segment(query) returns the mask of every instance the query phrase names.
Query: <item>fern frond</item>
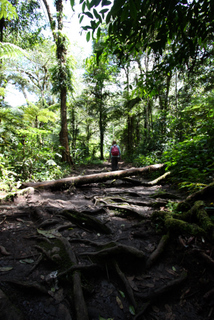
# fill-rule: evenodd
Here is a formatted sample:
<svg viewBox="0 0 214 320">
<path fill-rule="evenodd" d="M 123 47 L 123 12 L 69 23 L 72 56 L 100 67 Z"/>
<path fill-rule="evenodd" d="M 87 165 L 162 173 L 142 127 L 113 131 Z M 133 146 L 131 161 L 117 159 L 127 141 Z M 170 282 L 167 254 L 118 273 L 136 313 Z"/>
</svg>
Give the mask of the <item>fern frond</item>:
<svg viewBox="0 0 214 320">
<path fill-rule="evenodd" d="M 17 46 L 13 44 L 5 42 L 0 42 L 0 59 L 7 59 L 5 58 L 15 59 L 20 58 L 18 57 L 25 55 L 23 56 L 28 56 L 28 53 L 24 50 Z"/>
</svg>

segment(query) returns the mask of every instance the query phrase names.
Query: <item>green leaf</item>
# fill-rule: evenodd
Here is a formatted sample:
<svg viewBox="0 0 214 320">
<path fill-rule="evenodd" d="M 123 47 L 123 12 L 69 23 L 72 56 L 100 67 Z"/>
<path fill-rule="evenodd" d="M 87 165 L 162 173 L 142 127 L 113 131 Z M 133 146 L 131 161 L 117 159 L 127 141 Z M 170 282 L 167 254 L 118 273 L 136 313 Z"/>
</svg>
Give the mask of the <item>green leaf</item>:
<svg viewBox="0 0 214 320">
<path fill-rule="evenodd" d="M 135 315 L 135 310 L 133 306 L 129 306 L 129 312 L 133 315 Z"/>
<path fill-rule="evenodd" d="M 94 16 L 99 20 L 102 21 L 102 19 L 100 15 L 98 13 L 96 9 L 93 9 Z"/>
<path fill-rule="evenodd" d="M 112 2 L 107 0 L 103 0 L 102 2 L 102 6 L 107 6 L 112 4 Z"/>
<path fill-rule="evenodd" d="M 123 291 L 119 291 L 120 295 L 124 298 L 125 298 L 125 293 Z"/>
<path fill-rule="evenodd" d="M 128 17 L 129 13 L 127 8 L 124 8 L 122 12 L 121 19 L 121 21 L 125 21 Z"/>
<path fill-rule="evenodd" d="M 107 14 L 106 19 L 106 23 L 107 25 L 110 21 L 111 17 L 111 11 Z"/>
<path fill-rule="evenodd" d="M 101 30 L 100 26 L 97 31 L 97 40 L 101 39 L 100 38 Z"/>
<path fill-rule="evenodd" d="M 99 12 L 102 14 L 103 17 L 105 13 L 109 11 L 109 9 L 103 9 Z"/>
<path fill-rule="evenodd" d="M 92 0 L 90 5 L 91 9 L 92 7 L 96 7 L 100 4 L 101 0 Z"/>
<path fill-rule="evenodd" d="M 11 20 L 14 19 L 18 18 L 18 16 L 15 8 L 9 1 L 5 0 L 1 0 L 0 5 L 0 19 L 4 18 L 7 19 Z"/>
<path fill-rule="evenodd" d="M 74 4 L 74 0 L 70 0 L 70 2 L 72 9 L 73 9 L 75 2 Z"/>
<path fill-rule="evenodd" d="M 82 7 L 82 12 L 86 11 L 85 10 L 86 4 L 87 3 L 83 2 Z"/>
<path fill-rule="evenodd" d="M 30 264 L 34 263 L 34 260 L 33 259 L 23 259 L 18 261 L 21 262 L 19 263 L 25 264 L 28 263 L 26 264 Z"/>
<path fill-rule="evenodd" d="M 88 43 L 90 40 L 90 33 L 89 31 L 86 35 L 86 39 Z"/>
<path fill-rule="evenodd" d="M 85 12 L 83 13 L 89 17 L 89 18 L 93 19 L 93 15 L 89 12 Z"/>
<path fill-rule="evenodd" d="M 84 16 L 85 15 L 82 15 L 79 21 L 80 25 L 82 23 Z"/>
</svg>

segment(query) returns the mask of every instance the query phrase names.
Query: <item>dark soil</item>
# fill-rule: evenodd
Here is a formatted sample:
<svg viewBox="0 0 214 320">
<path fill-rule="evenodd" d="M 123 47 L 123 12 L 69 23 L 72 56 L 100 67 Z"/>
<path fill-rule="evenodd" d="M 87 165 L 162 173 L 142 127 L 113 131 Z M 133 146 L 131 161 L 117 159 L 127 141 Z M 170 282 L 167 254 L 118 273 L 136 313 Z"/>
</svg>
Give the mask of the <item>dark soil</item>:
<svg viewBox="0 0 214 320">
<path fill-rule="evenodd" d="M 92 184 L 66 190 L 53 191 L 47 190 L 35 190 L 33 194 L 19 196 L 10 201 L 0 204 L 0 319 L 48 320 L 62 320 L 77 319 L 75 308 L 75 301 L 73 289 L 71 264 L 67 258 L 66 253 L 62 254 L 62 243 L 60 239 L 66 239 L 72 253 L 76 258 L 78 267 L 92 266 L 80 271 L 83 294 L 88 312 L 88 319 L 103 319 L 186 320 L 214 319 L 214 277 L 213 266 L 209 267 L 198 253 L 202 251 L 214 259 L 213 245 L 203 238 L 182 234 L 175 234 L 170 240 L 161 256 L 151 267 L 147 268 L 145 262 L 156 248 L 165 232 L 160 225 L 151 221 L 150 216 L 154 210 L 165 210 L 169 199 L 161 198 L 155 200 L 151 196 L 162 190 L 177 196 L 178 202 L 185 197 L 169 184 L 158 185 L 150 187 L 137 186 L 128 182 L 115 180 L 100 184 Z M 145 259 L 137 258 L 127 252 L 118 252 L 108 255 L 92 255 L 105 247 L 101 246 L 110 242 L 135 248 L 145 253 Z M 63 213 L 66 209 L 71 212 L 78 212 L 97 219 L 112 232 L 104 232 L 82 221 L 76 222 L 67 219 Z M 110 170 L 109 163 L 96 168 L 84 167 L 77 170 L 73 175 L 98 173 Z M 125 205 L 118 201 L 133 202 L 129 206 L 139 210 L 140 215 L 136 214 L 136 210 L 132 212 L 113 208 L 112 205 Z M 126 282 L 118 274 L 116 264 L 120 270 L 133 294 L 133 299 L 127 291 Z M 170 286 L 174 280 L 180 279 L 185 270 L 187 278 L 178 284 Z M 111 204 L 106 204 L 107 197 L 111 197 Z"/>
</svg>

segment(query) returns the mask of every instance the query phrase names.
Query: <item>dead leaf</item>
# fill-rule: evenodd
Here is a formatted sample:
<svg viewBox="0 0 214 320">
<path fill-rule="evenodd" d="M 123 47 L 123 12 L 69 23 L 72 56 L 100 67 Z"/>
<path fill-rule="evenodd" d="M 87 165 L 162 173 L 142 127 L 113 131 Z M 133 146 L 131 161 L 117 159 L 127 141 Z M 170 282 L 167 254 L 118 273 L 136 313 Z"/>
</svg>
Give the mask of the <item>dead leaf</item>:
<svg viewBox="0 0 214 320">
<path fill-rule="evenodd" d="M 0 267 L 0 272 L 5 272 L 9 271 L 13 269 L 13 267 Z"/>
<path fill-rule="evenodd" d="M 37 228 L 37 232 L 42 235 L 46 237 L 47 238 L 52 239 L 58 237 L 56 236 L 60 237 L 61 235 L 58 231 L 54 229 L 46 231 L 38 229 Z"/>
<path fill-rule="evenodd" d="M 149 284 L 144 284 L 144 287 L 153 288 L 154 286 L 154 284 L 152 283 L 147 283 Z"/>
<path fill-rule="evenodd" d="M 161 312 L 160 311 L 160 309 L 158 307 L 154 306 L 152 306 L 153 311 L 157 313 Z"/>
<path fill-rule="evenodd" d="M 127 277 L 129 283 L 132 289 L 136 291 L 140 291 L 139 290 L 134 281 L 133 282 L 134 277 Z"/>
<path fill-rule="evenodd" d="M 154 245 L 156 244 L 152 244 L 150 243 L 146 248 L 145 246 L 145 250 L 149 252 L 153 252 L 154 251 L 156 246 Z"/>
<path fill-rule="evenodd" d="M 4 255 L 10 255 L 10 253 L 4 248 L 6 247 L 0 246 L 0 252 Z"/>
<path fill-rule="evenodd" d="M 190 288 L 189 288 L 181 295 L 180 300 L 183 300 L 186 295 L 190 292 Z"/>
<path fill-rule="evenodd" d="M 169 313 L 173 311 L 172 310 L 171 307 L 167 304 L 165 304 L 165 308 Z"/>
<path fill-rule="evenodd" d="M 120 308 L 121 309 L 123 309 L 123 305 L 122 302 L 118 296 L 116 296 L 116 301 L 118 305 Z"/>
<path fill-rule="evenodd" d="M 176 275 L 178 274 L 174 271 L 170 269 L 166 269 L 166 271 L 172 275 Z"/>
</svg>

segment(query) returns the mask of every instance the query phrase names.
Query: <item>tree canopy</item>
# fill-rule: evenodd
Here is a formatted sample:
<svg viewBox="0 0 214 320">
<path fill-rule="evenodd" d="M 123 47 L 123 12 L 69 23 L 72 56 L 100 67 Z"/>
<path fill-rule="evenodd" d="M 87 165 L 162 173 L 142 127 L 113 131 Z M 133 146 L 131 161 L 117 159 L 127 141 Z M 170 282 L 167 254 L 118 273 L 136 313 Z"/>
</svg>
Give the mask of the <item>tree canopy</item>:
<svg viewBox="0 0 214 320">
<path fill-rule="evenodd" d="M 151 50 L 161 55 L 169 48 L 165 61 L 166 67 L 168 63 L 172 67 L 182 67 L 184 63 L 189 66 L 191 60 L 202 59 L 206 58 L 211 49 L 214 29 L 214 5 L 212 0 L 192 1 L 184 1 L 174 0 L 170 1 L 164 0 L 147 0 L 143 1 L 139 0 L 134 1 L 132 0 L 127 1 L 121 0 L 114 1 L 98 0 L 84 1 L 82 6 L 83 14 L 80 19 L 85 15 L 91 18 L 90 25 L 84 26 L 84 29 L 94 35 L 97 29 L 97 36 L 99 39 L 101 25 L 104 21 L 107 25 L 109 38 L 108 43 L 121 58 L 125 52 L 143 52 L 147 50 Z M 101 9 L 97 10 L 97 5 L 101 5 Z"/>
<path fill-rule="evenodd" d="M 196 1 L 160 0 L 145 1 L 121 0 L 114 1 L 102 0 L 80 0 L 82 11 L 79 17 L 85 37 L 93 43 L 92 50 L 89 57 L 84 62 L 78 54 L 76 67 L 71 53 L 75 50 L 64 31 L 71 22 L 66 20 L 65 1 L 56 1 L 55 6 L 51 6 L 49 1 L 43 0 L 44 6 L 33 0 L 27 2 L 22 0 L 11 1 L 1 0 L 1 33 L 0 52 L 1 58 L 0 81 L 1 106 L 0 110 L 1 132 L 0 142 L 2 165 L 2 177 L 11 175 L 6 168 L 11 168 L 14 184 L 21 179 L 28 180 L 49 179 L 54 176 L 61 177 L 69 172 L 73 166 L 83 162 L 103 161 L 107 158 L 112 141 L 116 139 L 122 149 L 123 160 L 131 162 L 134 166 L 143 166 L 163 162 L 167 165 L 167 169 L 172 169 L 181 186 L 196 186 L 198 182 L 209 182 L 213 176 L 212 136 L 214 131 L 213 122 L 213 30 L 213 2 L 208 0 Z M 23 93 L 26 102 L 13 108 L 5 99 L 5 92 L 9 93 L 12 87 Z M 75 11 L 75 1 L 70 1 L 71 7 Z"/>
</svg>

